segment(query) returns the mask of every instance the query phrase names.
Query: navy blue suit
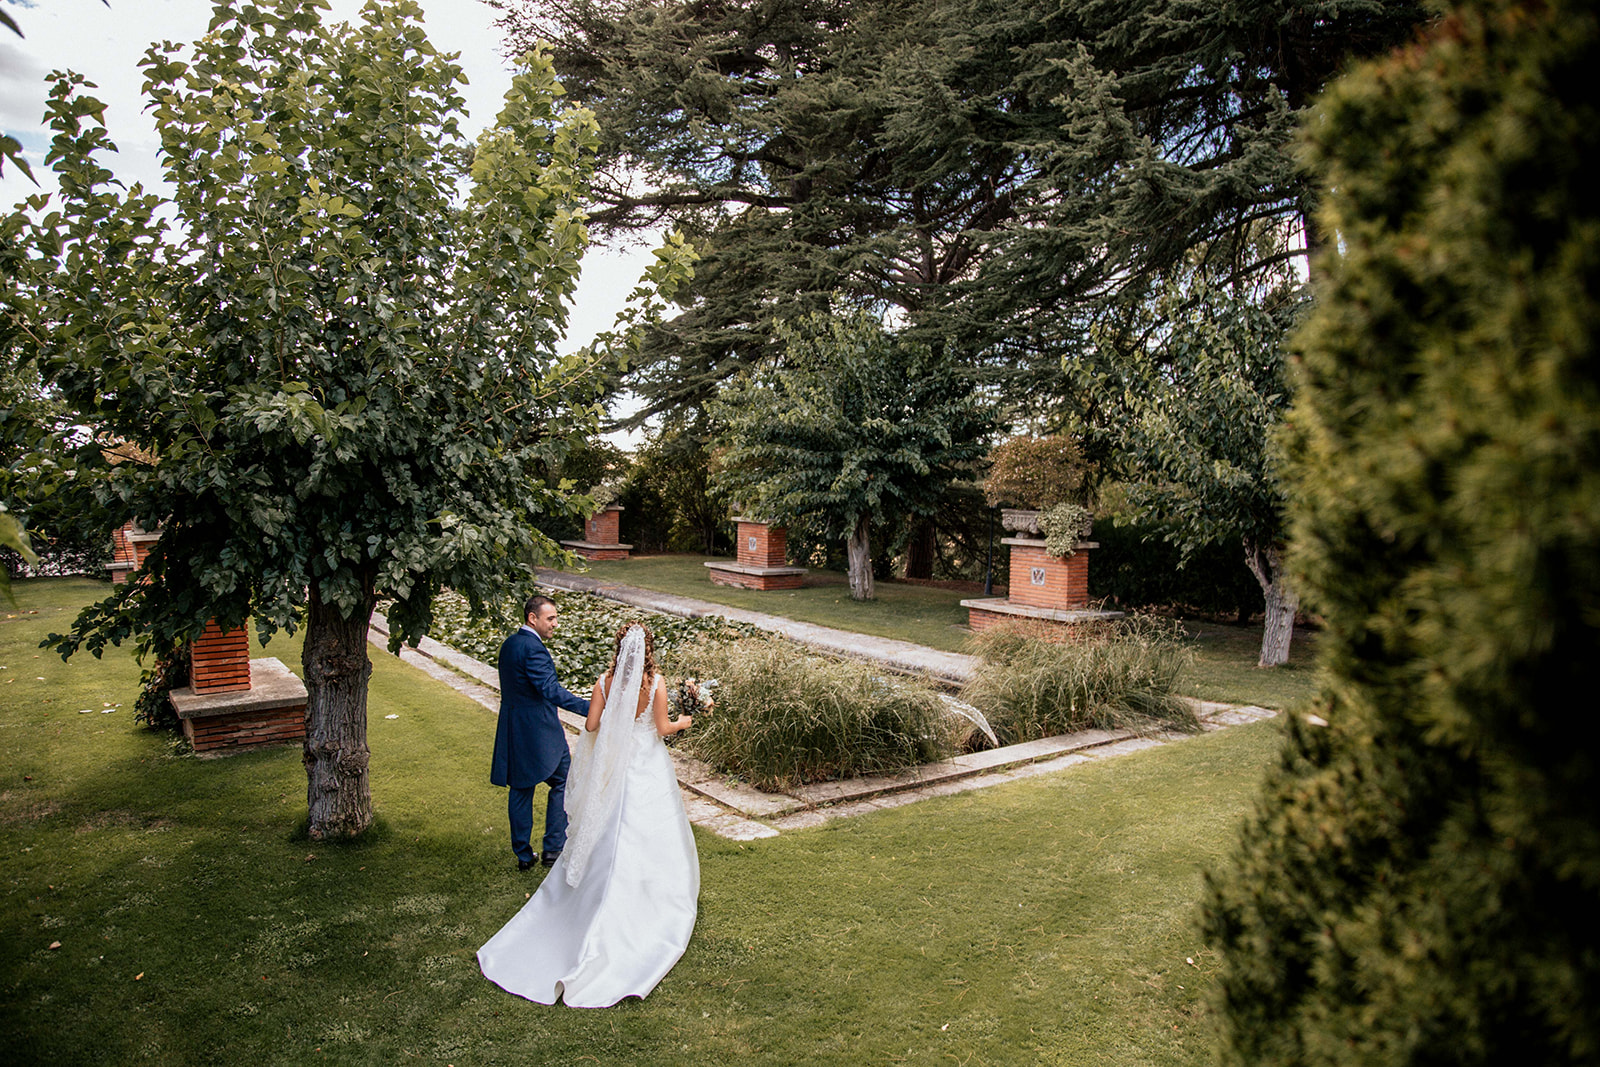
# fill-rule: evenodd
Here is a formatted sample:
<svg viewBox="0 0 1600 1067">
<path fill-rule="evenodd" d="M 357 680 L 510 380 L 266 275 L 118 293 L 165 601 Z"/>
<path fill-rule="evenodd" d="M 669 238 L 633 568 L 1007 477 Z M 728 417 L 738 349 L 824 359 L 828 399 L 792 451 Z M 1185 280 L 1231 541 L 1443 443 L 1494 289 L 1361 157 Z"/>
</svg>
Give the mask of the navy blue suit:
<svg viewBox="0 0 1600 1067">
<path fill-rule="evenodd" d="M 535 787 L 542 782 L 549 786 L 542 850 L 554 852 L 565 846 L 567 823 L 563 799 L 570 760 L 565 731 L 556 712 L 558 706 L 580 714 L 588 713 L 589 702 L 560 686 L 552 658 L 538 635 L 525 625 L 503 642 L 498 658 L 501 701 L 491 767 L 491 784 L 509 786 L 508 808 L 512 848 L 520 861 L 531 861 L 532 804 Z"/>
</svg>

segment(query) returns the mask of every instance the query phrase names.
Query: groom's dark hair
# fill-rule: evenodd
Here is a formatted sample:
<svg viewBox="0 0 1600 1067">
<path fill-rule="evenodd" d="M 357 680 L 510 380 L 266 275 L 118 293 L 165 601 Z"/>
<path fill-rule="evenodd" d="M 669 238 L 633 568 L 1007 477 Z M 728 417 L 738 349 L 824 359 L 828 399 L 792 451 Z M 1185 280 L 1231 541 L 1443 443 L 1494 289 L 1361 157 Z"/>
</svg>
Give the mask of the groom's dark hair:
<svg viewBox="0 0 1600 1067">
<path fill-rule="evenodd" d="M 540 594 L 535 594 L 527 599 L 524 606 L 524 621 L 529 616 L 537 617 L 539 612 L 543 605 L 548 604 L 554 605 L 554 601 L 550 597 Z"/>
</svg>

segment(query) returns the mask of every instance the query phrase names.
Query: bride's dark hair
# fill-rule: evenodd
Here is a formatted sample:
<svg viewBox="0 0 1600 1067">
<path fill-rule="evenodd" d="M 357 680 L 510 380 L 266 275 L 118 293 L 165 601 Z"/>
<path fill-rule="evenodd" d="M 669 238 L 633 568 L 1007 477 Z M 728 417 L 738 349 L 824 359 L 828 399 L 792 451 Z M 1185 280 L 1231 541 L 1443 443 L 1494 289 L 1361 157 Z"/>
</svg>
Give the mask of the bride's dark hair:
<svg viewBox="0 0 1600 1067">
<path fill-rule="evenodd" d="M 643 679 L 647 680 L 656 673 L 656 665 L 654 659 L 654 643 L 652 631 L 642 623 L 634 621 L 623 624 L 615 633 L 612 662 L 606 673 L 614 678 L 622 641 L 628 630 L 636 626 L 644 632 L 644 670 Z"/>
</svg>

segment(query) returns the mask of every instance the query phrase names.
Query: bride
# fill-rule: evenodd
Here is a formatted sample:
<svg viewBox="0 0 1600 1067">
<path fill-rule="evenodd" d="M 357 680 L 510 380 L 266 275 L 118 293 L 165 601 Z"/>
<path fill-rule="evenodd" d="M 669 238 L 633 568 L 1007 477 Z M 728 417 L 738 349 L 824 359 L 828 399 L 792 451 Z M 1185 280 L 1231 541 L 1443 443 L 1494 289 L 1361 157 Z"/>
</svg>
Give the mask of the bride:
<svg viewBox="0 0 1600 1067">
<path fill-rule="evenodd" d="M 554 1004 L 558 997 L 569 1007 L 608 1007 L 628 996 L 645 997 L 683 955 L 695 922 L 699 884 L 698 858 L 669 755 L 658 738 L 689 728 L 691 716 L 668 721 L 665 680 L 655 669 L 652 634 L 635 622 L 618 631 L 611 668 L 595 684 L 585 728 L 574 747 L 567 804 L 573 830 L 567 846 L 530 901 L 477 952 L 483 974 L 505 990 L 539 1003 Z"/>
</svg>

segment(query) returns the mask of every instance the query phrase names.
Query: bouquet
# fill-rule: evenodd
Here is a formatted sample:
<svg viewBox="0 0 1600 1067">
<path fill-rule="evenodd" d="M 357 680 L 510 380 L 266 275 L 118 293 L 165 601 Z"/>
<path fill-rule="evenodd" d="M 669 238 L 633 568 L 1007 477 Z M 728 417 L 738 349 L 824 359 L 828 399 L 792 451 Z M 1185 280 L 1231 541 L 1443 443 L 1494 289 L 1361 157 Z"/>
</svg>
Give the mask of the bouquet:
<svg viewBox="0 0 1600 1067">
<path fill-rule="evenodd" d="M 709 714 L 716 705 L 711 691 L 719 684 L 715 679 L 699 680 L 692 677 L 685 677 L 674 687 L 668 693 L 669 713 L 696 715 Z"/>
</svg>

